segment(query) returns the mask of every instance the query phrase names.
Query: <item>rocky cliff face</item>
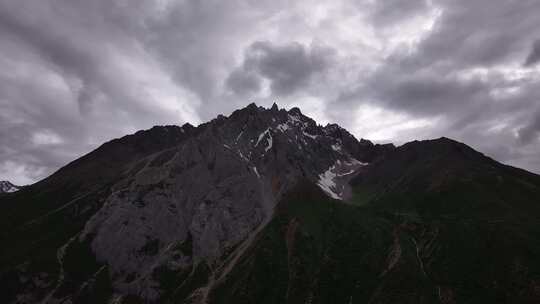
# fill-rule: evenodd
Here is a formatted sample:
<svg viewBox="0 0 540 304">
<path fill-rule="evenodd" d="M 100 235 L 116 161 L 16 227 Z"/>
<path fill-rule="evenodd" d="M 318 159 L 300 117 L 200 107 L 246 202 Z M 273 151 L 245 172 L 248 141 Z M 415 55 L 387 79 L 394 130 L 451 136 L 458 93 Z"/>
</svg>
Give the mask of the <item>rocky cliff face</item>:
<svg viewBox="0 0 540 304">
<path fill-rule="evenodd" d="M 540 236 L 536 223 L 539 217 L 540 177 L 496 162 L 462 144 L 446 139 L 409 143 L 398 148 L 357 139 L 338 125 L 321 126 L 295 108 L 287 111 L 276 106 L 268 109 L 252 105 L 196 127 L 190 125 L 157 127 L 114 140 L 64 167 L 47 179 L 12 194 L 0 195 L 0 238 L 6 249 L 0 252 L 0 301 L 7 303 L 393 303 L 460 303 L 470 299 L 486 302 L 513 299 L 519 304 L 540 299 L 538 288 L 540 265 L 535 257 L 540 254 L 537 240 Z M 496 257 L 480 262 L 492 249 L 496 251 Z"/>
<path fill-rule="evenodd" d="M 290 111 L 280 110 L 275 106 L 269 110 L 252 105 L 234 113 L 228 118 L 222 116 L 200 127 L 200 133 L 177 146 L 151 155 L 139 161 L 135 170 L 112 187 L 112 192 L 98 213 L 92 217 L 79 237 L 80 242 L 91 237 L 92 250 L 100 261 L 106 262 L 117 279 L 113 286 L 121 290 L 140 294 L 147 299 L 159 299 L 160 290 L 152 275 L 158 269 L 176 270 L 189 268 L 202 261 L 214 265 L 219 265 L 224 254 L 249 236 L 258 226 L 263 225 L 272 217 L 274 207 L 284 193 L 302 177 L 318 184 L 333 197 L 339 199 L 347 193 L 343 183 L 339 183 L 338 174 L 350 173 L 363 164 L 352 156 L 347 147 L 354 147 L 356 155 L 364 148 L 349 133 L 344 146 L 343 137 L 335 132 L 336 126 L 322 127 L 296 109 Z M 178 250 L 178 246 L 189 240 L 192 245 L 189 254 Z"/>
<path fill-rule="evenodd" d="M 118 292 L 136 294 L 149 301 L 158 301 L 164 294 L 157 272 L 189 272 L 202 263 L 209 274 L 222 265 L 225 261 L 251 233 L 267 223 L 273 215 L 274 207 L 284 194 L 302 178 L 319 185 L 329 196 L 341 200 L 350 196 L 347 181 L 366 163 L 382 155 L 379 151 L 392 150 L 392 146 L 381 147 L 365 140 L 359 142 L 348 132 L 336 125 L 321 126 L 295 108 L 287 111 L 276 106 L 266 109 L 252 104 L 228 117 L 221 116 L 196 128 L 187 125 L 182 127 L 162 127 L 106 144 L 96 151 L 71 164 L 41 184 L 65 183 L 78 185 L 74 200 L 80 200 L 100 186 L 107 189 L 98 195 L 101 202 L 80 230 L 76 230 L 57 252 L 60 270 L 55 288 L 47 294 L 47 302 L 61 302 L 70 298 L 99 271 L 99 267 L 85 274 L 82 282 L 77 282 L 69 267 L 63 267 L 64 259 L 76 258 L 72 248 L 85 245 L 89 255 L 94 255 L 96 264 L 105 265 L 112 278 L 111 286 Z M 86 178 L 76 179 L 100 163 L 106 163 L 102 172 L 89 174 Z"/>
</svg>

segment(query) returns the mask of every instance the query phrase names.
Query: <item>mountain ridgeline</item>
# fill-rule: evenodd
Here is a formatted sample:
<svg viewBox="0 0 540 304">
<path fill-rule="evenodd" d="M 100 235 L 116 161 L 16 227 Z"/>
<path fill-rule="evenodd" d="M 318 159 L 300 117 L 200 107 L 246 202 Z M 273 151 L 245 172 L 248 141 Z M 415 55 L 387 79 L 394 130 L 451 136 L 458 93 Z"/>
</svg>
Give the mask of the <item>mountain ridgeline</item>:
<svg viewBox="0 0 540 304">
<path fill-rule="evenodd" d="M 8 181 L 0 181 L 0 194 L 5 193 L 12 193 L 17 191 L 20 190 L 21 186 L 17 186 Z"/>
<path fill-rule="evenodd" d="M 0 237 L 3 245 L 0 254 L 0 303 L 11 303 L 399 303 L 540 303 L 540 176 L 499 163 L 463 144 L 446 138 L 411 142 L 398 147 L 359 140 L 336 124 L 321 126 L 295 108 L 288 111 L 275 105 L 268 109 L 252 105 L 198 126 L 161 126 L 113 140 L 62 168 L 46 179 L 12 193 L 0 193 Z"/>
</svg>

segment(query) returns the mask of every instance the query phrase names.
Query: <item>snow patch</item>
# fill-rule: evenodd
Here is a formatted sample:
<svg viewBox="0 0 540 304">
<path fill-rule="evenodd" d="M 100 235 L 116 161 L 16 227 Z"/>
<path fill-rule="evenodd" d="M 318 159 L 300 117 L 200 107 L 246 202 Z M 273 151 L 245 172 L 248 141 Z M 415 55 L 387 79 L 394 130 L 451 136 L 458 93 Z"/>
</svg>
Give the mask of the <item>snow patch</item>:
<svg viewBox="0 0 540 304">
<path fill-rule="evenodd" d="M 240 157 L 247 162 L 249 162 L 249 159 L 243 155 L 241 151 L 239 150 L 237 151 Z"/>
<path fill-rule="evenodd" d="M 267 147 L 265 148 L 265 152 L 268 152 L 272 147 L 273 143 L 273 139 L 269 129 L 268 127 L 265 131 L 260 134 L 256 143 L 255 146 L 258 146 L 262 139 L 265 138 L 266 135 L 268 135 L 268 137 L 266 137 L 267 141 Z"/>
<path fill-rule="evenodd" d="M 331 146 L 333 150 L 337 152 L 341 152 L 342 148 L 341 145 L 337 144 L 332 144 Z"/>
<path fill-rule="evenodd" d="M 350 157 L 346 162 L 345 160 L 345 164 L 348 165 L 358 165 L 365 166 L 369 164 L 370 163 L 365 163 L 358 160 L 354 158 Z"/>
<path fill-rule="evenodd" d="M 267 141 L 268 145 L 265 149 L 265 152 L 268 152 L 272 147 L 273 143 L 273 139 L 271 135 L 267 138 Z"/>
<path fill-rule="evenodd" d="M 260 180 L 261 177 L 260 174 L 258 172 L 257 168 L 254 166 L 253 168 L 254 172 Z"/>
<path fill-rule="evenodd" d="M 260 134 L 256 143 L 255 146 L 259 146 L 258 145 L 260 142 L 269 131 L 268 127 L 265 131 Z"/>
<path fill-rule="evenodd" d="M 240 139 L 244 132 L 244 130 L 242 130 L 238 135 L 235 140 L 236 142 Z"/>
<path fill-rule="evenodd" d="M 328 169 L 328 170 L 323 173 L 319 175 L 319 180 L 317 184 L 318 186 L 332 198 L 340 200 L 341 198 L 338 193 L 335 192 L 336 186 L 336 184 L 334 180 L 337 176 L 338 175 L 332 171 L 335 169 L 335 164 Z"/>
<path fill-rule="evenodd" d="M 304 135 L 315 140 L 316 138 L 317 140 L 318 135 L 314 135 L 307 133 L 304 131 L 302 131 Z"/>
<path fill-rule="evenodd" d="M 349 171 L 344 173 L 337 174 L 337 176 L 341 177 L 344 176 L 354 173 L 356 170 L 353 169 Z"/>
<path fill-rule="evenodd" d="M 281 131 L 281 132 L 285 132 L 289 129 L 289 125 L 285 123 L 283 123 L 279 124 L 276 128 L 277 129 Z"/>
<path fill-rule="evenodd" d="M 331 197 L 335 199 L 342 200 L 346 190 L 346 183 L 348 178 L 347 176 L 356 172 L 359 167 L 367 165 L 367 163 L 363 163 L 351 157 L 349 159 L 342 161 L 343 160 L 338 160 L 327 170 L 319 175 L 319 179 L 317 185 L 327 194 Z"/>
</svg>

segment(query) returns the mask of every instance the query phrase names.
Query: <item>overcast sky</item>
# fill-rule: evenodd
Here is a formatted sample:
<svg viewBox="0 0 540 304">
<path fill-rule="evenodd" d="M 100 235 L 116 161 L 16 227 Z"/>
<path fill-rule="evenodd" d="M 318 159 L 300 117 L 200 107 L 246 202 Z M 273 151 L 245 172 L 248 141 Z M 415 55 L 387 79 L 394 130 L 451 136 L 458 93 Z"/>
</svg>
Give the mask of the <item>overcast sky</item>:
<svg viewBox="0 0 540 304">
<path fill-rule="evenodd" d="M 23 184 L 32 183 L 47 176 L 70 161 L 92 150 L 105 141 L 155 125 L 192 123 L 196 125 L 222 113 L 227 114 L 251 102 L 268 107 L 274 100 L 282 107 L 299 106 L 303 112 L 321 123 L 337 122 L 358 137 L 399 144 L 412 140 L 447 136 L 466 143 L 500 161 L 540 173 L 540 1 L 536 0 L 355 0 L 347 1 L 223 0 L 219 1 L 127 0 L 0 0 L 0 178 Z"/>
</svg>

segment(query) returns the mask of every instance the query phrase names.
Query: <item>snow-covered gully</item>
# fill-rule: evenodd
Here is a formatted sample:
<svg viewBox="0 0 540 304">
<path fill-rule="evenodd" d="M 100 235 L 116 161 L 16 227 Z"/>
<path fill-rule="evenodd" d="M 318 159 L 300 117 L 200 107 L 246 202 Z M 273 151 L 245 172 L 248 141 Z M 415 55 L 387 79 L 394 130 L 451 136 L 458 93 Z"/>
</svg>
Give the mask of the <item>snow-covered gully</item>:
<svg viewBox="0 0 540 304">
<path fill-rule="evenodd" d="M 348 161 L 337 160 L 329 169 L 319 175 L 319 179 L 316 184 L 327 194 L 333 199 L 342 200 L 347 199 L 350 193 L 350 187 L 348 183 L 360 167 L 367 165 L 351 157 Z"/>
</svg>

